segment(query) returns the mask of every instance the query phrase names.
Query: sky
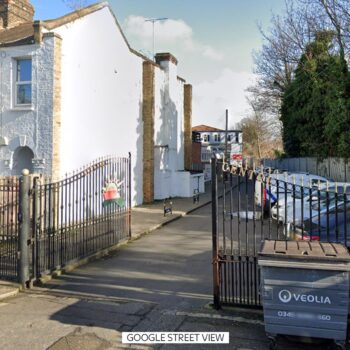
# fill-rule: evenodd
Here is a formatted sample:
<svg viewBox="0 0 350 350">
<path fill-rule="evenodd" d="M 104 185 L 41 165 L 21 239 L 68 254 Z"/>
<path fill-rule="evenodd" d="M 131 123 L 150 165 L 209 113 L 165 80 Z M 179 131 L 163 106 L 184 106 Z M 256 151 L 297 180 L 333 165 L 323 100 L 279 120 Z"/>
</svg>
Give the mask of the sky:
<svg viewBox="0 0 350 350">
<path fill-rule="evenodd" d="M 169 18 L 155 23 L 155 52 L 171 52 L 178 60 L 178 74 L 193 86 L 193 125 L 203 124 L 223 128 L 225 124 L 225 110 L 229 110 L 229 125 L 232 127 L 250 112 L 246 99 L 246 88 L 254 83 L 254 67 L 252 54 L 261 48 L 263 41 L 258 28 L 258 24 L 267 30 L 272 13 L 282 13 L 284 9 L 284 0 L 120 0 L 108 0 L 131 46 L 146 55 L 152 57 L 152 24 L 144 20 L 151 18 Z M 65 5 L 64 0 L 30 0 L 36 10 L 35 19 L 45 19 L 58 17 L 70 12 L 69 6 Z M 88 5 L 97 1 L 85 0 L 80 0 Z"/>
</svg>

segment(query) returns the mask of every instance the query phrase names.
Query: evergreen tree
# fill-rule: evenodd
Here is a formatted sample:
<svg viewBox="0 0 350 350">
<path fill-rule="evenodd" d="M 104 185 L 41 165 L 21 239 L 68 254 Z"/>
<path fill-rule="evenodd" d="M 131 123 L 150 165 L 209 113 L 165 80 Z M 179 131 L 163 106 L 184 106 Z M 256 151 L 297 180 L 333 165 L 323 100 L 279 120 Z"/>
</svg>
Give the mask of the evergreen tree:
<svg viewBox="0 0 350 350">
<path fill-rule="evenodd" d="M 328 31 L 318 32 L 314 42 L 310 43 L 307 47 L 299 62 L 298 66 L 294 73 L 294 78 L 286 90 L 282 99 L 281 118 L 283 126 L 283 140 L 286 153 L 291 156 L 313 156 L 324 157 L 331 156 L 350 157 L 350 105 L 349 101 L 350 81 L 347 65 L 341 55 L 333 52 L 332 48 L 333 33 Z"/>
</svg>

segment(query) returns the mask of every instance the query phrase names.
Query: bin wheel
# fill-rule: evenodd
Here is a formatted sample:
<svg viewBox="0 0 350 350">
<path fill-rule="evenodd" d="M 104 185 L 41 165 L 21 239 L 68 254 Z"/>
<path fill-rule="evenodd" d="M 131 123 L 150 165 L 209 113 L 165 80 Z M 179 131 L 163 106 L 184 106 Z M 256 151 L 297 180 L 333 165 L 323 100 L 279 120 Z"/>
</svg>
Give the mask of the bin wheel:
<svg viewBox="0 0 350 350">
<path fill-rule="evenodd" d="M 277 350 L 277 345 L 276 338 L 274 337 L 268 337 L 269 341 L 269 350 Z"/>
<path fill-rule="evenodd" d="M 335 349 L 338 350 L 345 350 L 345 342 L 335 342 Z"/>
</svg>

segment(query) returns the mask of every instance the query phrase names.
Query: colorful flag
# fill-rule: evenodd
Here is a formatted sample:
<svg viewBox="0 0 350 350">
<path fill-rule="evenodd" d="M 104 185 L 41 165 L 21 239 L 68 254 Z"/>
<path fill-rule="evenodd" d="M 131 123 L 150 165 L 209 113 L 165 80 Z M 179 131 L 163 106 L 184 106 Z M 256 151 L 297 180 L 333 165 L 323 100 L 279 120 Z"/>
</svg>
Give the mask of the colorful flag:
<svg viewBox="0 0 350 350">
<path fill-rule="evenodd" d="M 125 201 L 124 199 L 120 197 L 119 187 L 121 183 L 109 182 L 103 190 L 103 207 L 105 207 L 114 203 L 121 207 L 125 207 Z"/>
</svg>

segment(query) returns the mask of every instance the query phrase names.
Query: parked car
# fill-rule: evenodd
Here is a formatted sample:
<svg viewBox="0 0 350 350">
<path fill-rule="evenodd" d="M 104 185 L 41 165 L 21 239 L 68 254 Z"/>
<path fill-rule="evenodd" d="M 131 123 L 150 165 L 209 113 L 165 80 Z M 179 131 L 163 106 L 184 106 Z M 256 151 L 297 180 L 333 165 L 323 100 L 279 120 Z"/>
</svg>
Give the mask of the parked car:
<svg viewBox="0 0 350 350">
<path fill-rule="evenodd" d="M 261 165 L 262 166 L 257 166 L 254 170 L 255 174 L 257 175 L 262 173 L 262 174 L 266 175 L 270 173 L 272 174 L 275 170 L 276 169 L 272 168 L 265 167 Z"/>
<path fill-rule="evenodd" d="M 256 181 L 255 188 L 255 204 L 263 207 L 266 212 L 275 205 L 278 201 L 281 206 L 283 202 L 287 202 L 288 198 L 292 198 L 292 194 L 297 194 L 298 192 L 305 191 L 305 187 L 314 188 L 319 186 L 323 183 L 327 182 L 326 178 L 316 175 L 309 175 L 297 173 L 290 174 L 286 173 L 280 174 L 272 174 L 269 176 L 269 180 Z M 273 213 L 272 212 L 277 220 L 277 213 Z"/>
<path fill-rule="evenodd" d="M 345 244 L 350 249 L 350 197 L 339 205 L 320 215 L 318 215 L 306 220 L 301 224 L 296 225 L 292 237 L 296 240 L 303 240 L 307 241 L 312 240 L 317 240 L 326 242 L 341 243 Z"/>
<path fill-rule="evenodd" d="M 291 208 L 292 208 L 292 213 L 293 215 L 293 207 L 297 213 L 301 213 L 302 202 L 304 208 L 309 207 L 309 203 L 313 200 L 318 200 L 319 195 L 321 198 L 325 190 L 334 191 L 336 185 L 338 187 L 340 186 L 328 181 L 326 178 L 312 175 L 308 175 L 307 180 L 307 184 L 301 185 L 295 185 L 290 192 L 285 195 L 280 196 L 275 206 L 271 210 L 271 214 L 273 219 L 277 220 L 283 223 L 285 222 L 286 212 L 286 208 Z M 344 186 L 344 183 L 340 184 L 340 185 Z M 288 215 L 288 209 L 287 210 Z"/>
<path fill-rule="evenodd" d="M 333 183 L 326 186 L 321 186 L 320 189 L 314 190 L 313 189 L 310 195 L 310 188 L 308 196 L 302 196 L 298 195 L 298 197 L 288 201 L 285 206 L 276 206 L 272 215 L 277 220 L 287 225 L 288 229 L 290 225 L 297 225 L 310 218 L 324 213 L 333 209 L 340 205 L 345 199 L 344 193 L 350 195 L 350 183 L 345 183 L 337 184 Z"/>
</svg>

